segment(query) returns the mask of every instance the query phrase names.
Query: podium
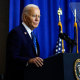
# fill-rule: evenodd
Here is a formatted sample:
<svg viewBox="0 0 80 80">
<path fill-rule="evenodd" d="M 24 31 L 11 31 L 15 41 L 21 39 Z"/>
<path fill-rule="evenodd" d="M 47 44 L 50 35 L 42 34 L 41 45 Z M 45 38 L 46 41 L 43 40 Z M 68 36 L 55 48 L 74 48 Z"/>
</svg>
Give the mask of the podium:
<svg viewBox="0 0 80 80">
<path fill-rule="evenodd" d="M 44 59 L 44 63 L 43 67 L 39 67 L 38 69 L 35 65 L 30 65 L 25 69 L 24 76 L 24 80 L 76 80 L 76 78 L 74 72 L 74 64 L 76 60 L 76 59 L 80 59 L 80 54 L 74 53 L 75 54 L 69 53 L 65 53 L 63 54 L 61 53 L 50 57 L 46 59 Z"/>
</svg>

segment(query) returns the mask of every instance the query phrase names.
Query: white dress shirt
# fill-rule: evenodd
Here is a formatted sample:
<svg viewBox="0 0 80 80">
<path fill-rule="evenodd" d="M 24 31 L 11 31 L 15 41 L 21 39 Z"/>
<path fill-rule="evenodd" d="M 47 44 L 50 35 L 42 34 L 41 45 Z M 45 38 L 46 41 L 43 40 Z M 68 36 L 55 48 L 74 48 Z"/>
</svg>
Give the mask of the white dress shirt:
<svg viewBox="0 0 80 80">
<path fill-rule="evenodd" d="M 22 24 L 24 26 L 28 33 L 31 39 L 32 39 L 31 32 L 34 30 L 31 30 L 23 21 Z"/>
</svg>

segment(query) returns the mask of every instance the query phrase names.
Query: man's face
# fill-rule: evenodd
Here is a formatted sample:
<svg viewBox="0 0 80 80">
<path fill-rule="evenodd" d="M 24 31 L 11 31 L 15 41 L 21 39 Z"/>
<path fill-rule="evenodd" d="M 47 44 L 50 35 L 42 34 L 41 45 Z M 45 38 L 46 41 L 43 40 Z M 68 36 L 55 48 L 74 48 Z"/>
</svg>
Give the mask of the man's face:
<svg viewBox="0 0 80 80">
<path fill-rule="evenodd" d="M 32 30 L 38 26 L 40 21 L 40 10 L 37 8 L 33 8 L 32 6 L 29 10 L 28 14 L 26 14 L 26 19 L 25 17 L 26 22 L 25 20 L 26 25 L 32 29 Z"/>
</svg>

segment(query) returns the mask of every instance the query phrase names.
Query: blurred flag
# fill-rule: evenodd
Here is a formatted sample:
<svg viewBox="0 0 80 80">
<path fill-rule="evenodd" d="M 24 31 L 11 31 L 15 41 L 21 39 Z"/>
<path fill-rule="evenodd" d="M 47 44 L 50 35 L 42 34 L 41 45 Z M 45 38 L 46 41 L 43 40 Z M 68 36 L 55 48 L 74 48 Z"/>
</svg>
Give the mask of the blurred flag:
<svg viewBox="0 0 80 80">
<path fill-rule="evenodd" d="M 57 41 L 56 48 L 56 54 L 60 53 L 64 53 L 65 52 L 64 47 L 64 42 L 62 38 L 61 40 L 60 36 Z M 58 10 L 59 22 L 58 23 L 59 29 L 59 33 L 63 33 L 62 27 L 61 18 L 60 16 L 62 15 L 62 9 L 60 7 Z M 59 35 L 58 34 L 58 36 L 59 36 Z"/>
<path fill-rule="evenodd" d="M 60 53 L 64 53 L 65 52 L 63 39 L 60 38 L 58 34 L 58 38 L 56 46 L 56 52 L 55 50 L 56 54 Z M 58 24 L 59 28 L 59 33 L 63 33 L 62 29 L 62 25 L 60 21 Z"/>
<path fill-rule="evenodd" d="M 58 38 L 56 46 L 56 54 L 61 53 L 62 53 L 62 42 L 61 38 Z"/>
</svg>

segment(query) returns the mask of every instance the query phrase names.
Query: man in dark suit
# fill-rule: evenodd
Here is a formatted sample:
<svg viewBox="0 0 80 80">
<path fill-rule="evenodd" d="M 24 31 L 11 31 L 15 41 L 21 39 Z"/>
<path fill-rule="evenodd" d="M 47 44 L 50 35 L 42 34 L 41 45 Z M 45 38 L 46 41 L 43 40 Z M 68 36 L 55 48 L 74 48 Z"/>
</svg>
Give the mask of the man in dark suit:
<svg viewBox="0 0 80 80">
<path fill-rule="evenodd" d="M 6 64 L 6 80 L 24 80 L 24 72 L 25 68 L 31 64 L 33 64 L 37 67 L 42 67 L 43 65 L 43 59 L 39 57 L 39 45 L 36 39 L 35 40 L 36 43 L 35 43 L 34 45 L 33 38 L 33 37 L 31 33 L 33 33 L 33 31 L 38 25 L 40 21 L 40 11 L 39 7 L 33 4 L 31 4 L 27 5 L 26 7 L 24 7 L 22 15 L 22 24 L 19 26 L 15 28 L 10 32 L 9 33 L 7 43 L 7 52 L 6 57 L 7 55 L 6 61 L 7 59 Z M 36 48 L 35 49 L 35 44 L 36 44 Z"/>
</svg>

